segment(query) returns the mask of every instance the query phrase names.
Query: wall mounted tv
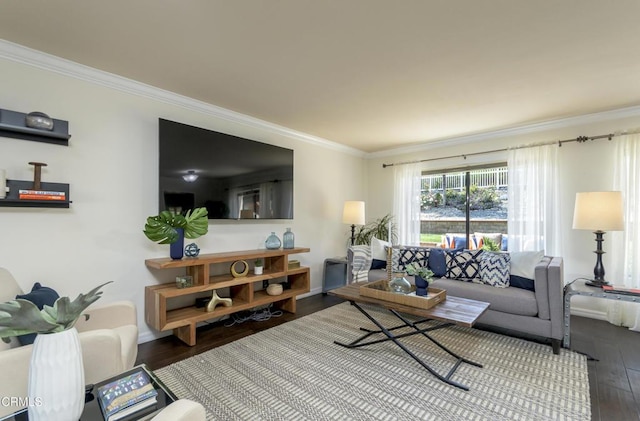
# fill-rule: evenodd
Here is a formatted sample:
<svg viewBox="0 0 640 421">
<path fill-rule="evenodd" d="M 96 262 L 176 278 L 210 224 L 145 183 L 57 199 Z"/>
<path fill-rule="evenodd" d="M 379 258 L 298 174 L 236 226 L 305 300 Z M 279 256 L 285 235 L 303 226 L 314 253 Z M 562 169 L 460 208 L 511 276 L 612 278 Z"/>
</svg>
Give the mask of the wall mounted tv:
<svg viewBox="0 0 640 421">
<path fill-rule="evenodd" d="M 207 207 L 210 219 L 293 219 L 293 170 L 294 154 L 292 150 L 159 118 L 159 199 L 160 209 L 181 212 L 197 207 Z"/>
</svg>

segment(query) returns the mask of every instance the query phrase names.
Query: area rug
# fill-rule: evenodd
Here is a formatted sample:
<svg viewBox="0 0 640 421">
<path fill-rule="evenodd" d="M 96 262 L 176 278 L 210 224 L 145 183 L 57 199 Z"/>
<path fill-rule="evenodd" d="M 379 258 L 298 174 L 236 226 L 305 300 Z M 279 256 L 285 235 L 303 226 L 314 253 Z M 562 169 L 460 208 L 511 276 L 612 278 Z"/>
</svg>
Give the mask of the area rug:
<svg viewBox="0 0 640 421">
<path fill-rule="evenodd" d="M 192 399 L 204 405 L 209 420 L 498 420 L 590 420 L 591 411 L 586 357 L 564 349 L 556 356 L 549 346 L 475 329 L 452 327 L 433 331 L 432 335 L 455 352 L 483 364 L 483 369 L 462 363 L 452 378 L 470 388 L 467 392 L 442 383 L 390 341 L 358 349 L 347 349 L 334 344 L 334 340 L 349 342 L 362 335 L 359 327 L 375 327 L 360 313 L 346 302 L 184 360 L 157 371 L 157 375 L 180 398 Z M 438 372 L 446 374 L 454 360 L 419 334 L 402 339 L 402 343 L 431 364 Z M 384 310 L 367 306 L 368 311 L 389 325 L 396 324 L 397 318 Z"/>
</svg>

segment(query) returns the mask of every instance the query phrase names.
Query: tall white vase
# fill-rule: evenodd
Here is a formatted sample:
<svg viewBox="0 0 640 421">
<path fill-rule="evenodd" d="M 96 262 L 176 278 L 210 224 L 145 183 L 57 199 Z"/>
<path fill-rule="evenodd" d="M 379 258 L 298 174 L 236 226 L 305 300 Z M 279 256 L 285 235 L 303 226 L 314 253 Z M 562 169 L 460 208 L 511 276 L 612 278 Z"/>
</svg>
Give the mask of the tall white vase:
<svg viewBox="0 0 640 421">
<path fill-rule="evenodd" d="M 81 348 L 77 330 L 73 328 L 59 333 L 37 335 L 34 345 L 30 364 L 28 390 L 29 403 L 28 412 L 30 421 L 78 421 L 84 408 L 84 374 Z"/>
</svg>

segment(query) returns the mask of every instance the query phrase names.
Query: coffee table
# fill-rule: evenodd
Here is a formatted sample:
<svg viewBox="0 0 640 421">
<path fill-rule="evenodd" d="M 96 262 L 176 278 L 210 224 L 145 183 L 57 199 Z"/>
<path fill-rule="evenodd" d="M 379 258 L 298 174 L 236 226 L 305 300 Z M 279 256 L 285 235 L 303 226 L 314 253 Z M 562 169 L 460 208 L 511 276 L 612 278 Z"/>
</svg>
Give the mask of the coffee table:
<svg viewBox="0 0 640 421">
<path fill-rule="evenodd" d="M 463 362 L 481 368 L 482 364 L 467 359 L 455 353 L 431 336 L 428 332 L 454 325 L 472 327 L 476 321 L 489 307 L 489 303 L 456 297 L 448 296 L 444 301 L 429 309 L 418 308 L 366 296 L 360 295 L 360 286 L 365 285 L 366 282 L 352 284 L 329 291 L 328 294 L 347 300 L 366 317 L 380 329 L 372 330 L 365 328 L 360 328 L 365 334 L 352 342 L 347 344 L 335 341 L 338 345 L 348 348 L 358 348 L 387 341 L 391 341 L 395 344 L 438 379 L 468 392 L 468 387 L 451 379 L 456 370 Z M 439 373 L 399 341 L 400 339 L 419 334 L 423 336 L 457 360 L 447 374 L 443 375 Z M 385 308 L 398 318 L 403 324 L 391 327 L 386 327 L 357 303 L 364 303 L 373 304 Z M 410 314 L 422 318 L 417 321 L 410 321 L 400 313 Z M 386 338 L 371 340 L 363 342 L 367 338 L 380 333 L 384 334 Z M 398 334 L 393 332 L 409 326 L 414 331 Z M 418 325 L 435 320 L 439 324 L 422 327 Z"/>
</svg>

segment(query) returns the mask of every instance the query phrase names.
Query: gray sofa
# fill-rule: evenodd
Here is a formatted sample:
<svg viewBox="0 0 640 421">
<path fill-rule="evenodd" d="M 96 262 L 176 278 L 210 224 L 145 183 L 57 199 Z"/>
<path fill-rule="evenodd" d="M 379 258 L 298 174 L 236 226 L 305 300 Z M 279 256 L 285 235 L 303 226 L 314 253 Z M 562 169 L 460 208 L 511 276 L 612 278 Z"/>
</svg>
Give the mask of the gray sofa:
<svg viewBox="0 0 640 421">
<path fill-rule="evenodd" d="M 522 333 L 550 339 L 554 354 L 559 354 L 563 332 L 563 258 L 544 256 L 535 268 L 534 291 L 515 287 L 497 288 L 489 285 L 444 277 L 436 278 L 430 286 L 446 290 L 448 295 L 461 297 L 490 303 L 490 307 L 478 320 L 479 325 L 491 326 L 504 330 Z M 387 273 L 385 269 L 371 269 L 368 273 L 368 281 L 374 281 L 387 278 Z M 349 248 L 348 255 L 348 266 L 347 270 L 349 282 L 353 282 L 353 252 Z M 413 279 L 407 275 L 407 279 Z"/>
</svg>

